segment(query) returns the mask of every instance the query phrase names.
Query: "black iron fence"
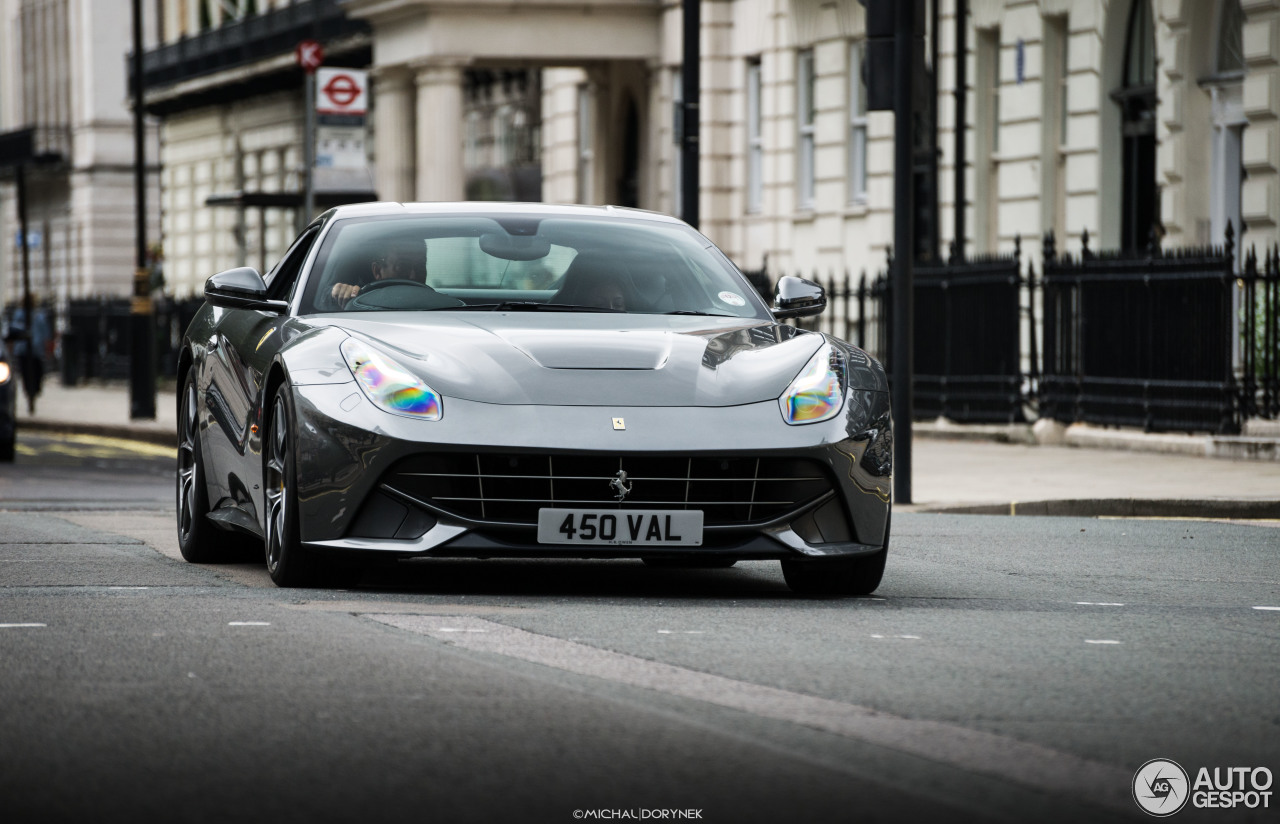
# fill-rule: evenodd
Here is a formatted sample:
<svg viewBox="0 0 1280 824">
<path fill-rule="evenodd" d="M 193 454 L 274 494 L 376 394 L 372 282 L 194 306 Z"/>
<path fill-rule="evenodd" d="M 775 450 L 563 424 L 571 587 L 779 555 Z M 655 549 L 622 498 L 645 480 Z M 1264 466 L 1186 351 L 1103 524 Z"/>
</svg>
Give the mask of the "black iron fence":
<svg viewBox="0 0 1280 824">
<path fill-rule="evenodd" d="M 961 422 L 1025 422 L 1026 388 L 1028 377 L 1023 368 L 1021 332 L 1025 286 L 1021 269 L 1021 242 L 1016 238 L 1013 254 L 974 257 L 934 266 L 917 266 L 914 275 L 914 411 L 917 418 L 943 417 Z M 891 307 L 892 287 L 885 293 Z M 1032 306 L 1028 292 L 1027 310 Z"/>
<path fill-rule="evenodd" d="M 1033 265 L 1021 261 L 1020 242 L 1011 255 L 955 259 L 944 265 L 915 269 L 915 416 L 919 419 L 942 417 L 969 423 L 1026 421 L 1028 414 L 1062 421 L 1143 427 L 1148 430 L 1238 433 L 1249 418 L 1280 419 L 1280 247 L 1244 254 L 1238 265 L 1230 231 L 1223 247 L 1153 251 L 1136 256 L 1091 252 L 1086 232 L 1080 256 L 1057 255 L 1052 234 L 1045 237 L 1043 279 L 1036 279 Z M 72 300 L 62 320 L 58 344 L 49 348 L 47 371 L 60 370 L 63 382 L 129 378 L 129 299 Z M 893 292 L 888 274 L 852 276 L 848 271 L 801 274 L 827 290 L 828 311 L 803 323 L 852 342 L 888 364 Z M 174 376 L 181 336 L 203 300 L 156 300 L 154 328 L 158 375 Z M 767 301 L 772 296 L 774 278 L 764 269 L 745 273 Z"/>
<path fill-rule="evenodd" d="M 1243 305 L 1241 315 L 1242 380 L 1240 413 L 1246 418 L 1262 418 L 1274 420 L 1280 418 L 1280 246 L 1264 252 L 1262 263 L 1253 249 L 1245 257 L 1239 282 L 1243 289 Z"/>
<path fill-rule="evenodd" d="M 1086 242 L 1080 256 L 1054 255 L 1052 236 L 1047 237 L 1044 282 L 1044 372 L 1040 387 L 1040 415 L 1064 422 L 1076 421 L 1141 427 L 1147 430 L 1191 430 L 1237 433 L 1242 424 L 1237 369 L 1247 369 L 1239 360 L 1236 336 L 1237 290 L 1232 239 L 1229 232 L 1226 246 L 1165 252 L 1155 248 L 1137 256 L 1114 253 L 1093 254 Z"/>
<path fill-rule="evenodd" d="M 63 382 L 72 385 L 84 379 L 127 379 L 130 375 L 130 301 L 126 297 L 70 301 L 68 307 L 63 331 L 60 337 L 60 369 Z M 183 333 L 202 304 L 204 299 L 192 299 L 184 301 L 156 300 L 153 307 L 157 375 L 169 377 L 176 376 L 178 351 Z"/>
<path fill-rule="evenodd" d="M 1057 255 L 1053 235 L 1045 236 L 1043 278 L 1036 278 L 1034 265 L 1022 262 L 1019 242 L 1011 255 L 955 259 L 940 265 L 915 268 L 914 387 L 916 419 L 943 417 L 962 422 L 1009 423 L 1040 416 L 1061 421 L 1140 427 L 1147 430 L 1239 433 L 1247 418 L 1280 418 L 1280 249 L 1244 255 L 1237 268 L 1230 230 L 1224 247 L 1151 251 L 1137 255 L 1091 252 L 1087 232 L 1079 256 Z M 890 367 L 892 284 L 887 274 L 854 278 L 847 273 L 801 274 L 826 289 L 829 310 L 813 325 L 865 349 Z M 748 273 L 763 294 L 770 294 L 772 280 L 763 271 Z"/>
</svg>

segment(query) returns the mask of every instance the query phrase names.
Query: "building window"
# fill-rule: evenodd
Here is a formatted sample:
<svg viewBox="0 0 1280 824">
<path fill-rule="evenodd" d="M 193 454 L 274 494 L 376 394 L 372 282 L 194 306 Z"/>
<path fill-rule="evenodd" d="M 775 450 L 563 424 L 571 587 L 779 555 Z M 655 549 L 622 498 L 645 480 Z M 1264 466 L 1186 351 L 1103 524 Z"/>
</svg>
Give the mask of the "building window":
<svg viewBox="0 0 1280 824">
<path fill-rule="evenodd" d="M 1123 179 L 1121 248 L 1126 251 L 1144 250 L 1159 231 L 1156 210 L 1156 139 L 1155 54 L 1154 29 L 1149 0 L 1135 0 L 1130 11 L 1126 40 L 1123 86 L 1112 93 L 1112 98 L 1122 109 Z"/>
<path fill-rule="evenodd" d="M 579 203 L 590 203 L 592 199 L 593 151 L 591 105 L 591 95 L 589 85 L 583 84 L 578 87 L 578 113 L 578 151 L 577 174 L 577 199 Z"/>
<path fill-rule="evenodd" d="M 1239 0 L 1223 0 L 1220 13 L 1217 49 L 1216 70 L 1218 74 L 1224 74 L 1244 71 L 1246 67 L 1243 52 L 1243 40 L 1242 36 L 1244 19 Z"/>
<path fill-rule="evenodd" d="M 1243 175 L 1242 160 L 1243 132 L 1249 123 L 1244 111 L 1242 91 L 1246 68 L 1243 52 L 1243 15 L 1239 0 L 1223 0 L 1219 14 L 1214 74 L 1200 81 L 1211 97 L 1213 125 L 1211 150 L 1210 235 L 1199 239 L 1204 243 L 1223 244 L 1227 225 L 1231 226 L 1238 240 L 1242 230 L 1241 192 Z M 1237 242 L 1237 254 L 1244 247 Z"/>
<path fill-rule="evenodd" d="M 849 124 L 848 197 L 850 203 L 866 203 L 867 189 L 867 128 L 868 120 L 866 104 L 866 86 L 861 72 L 862 54 L 862 43 L 855 42 L 850 46 L 848 79 L 849 93 Z"/>
<path fill-rule="evenodd" d="M 747 61 L 747 148 L 747 202 L 746 206 L 749 213 L 758 213 L 762 210 L 763 190 L 762 88 L 761 83 L 761 60 L 757 57 Z"/>
<path fill-rule="evenodd" d="M 674 147 L 672 167 L 672 185 L 673 201 L 672 214 L 677 217 L 683 217 L 683 150 L 684 146 L 683 135 L 683 72 L 677 68 L 672 71 L 672 134 Z"/>
<path fill-rule="evenodd" d="M 1044 35 L 1042 92 L 1041 203 L 1043 226 L 1062 238 L 1065 228 L 1065 176 L 1066 154 L 1064 150 L 1067 142 L 1068 39 L 1067 20 L 1065 16 L 1044 17 Z"/>
<path fill-rule="evenodd" d="M 467 113 L 465 120 L 464 151 L 464 168 L 469 171 L 480 167 L 480 112 L 473 110 Z"/>
<path fill-rule="evenodd" d="M 511 117 L 512 111 L 510 105 L 502 104 L 495 112 L 493 118 L 494 146 L 494 167 L 504 167 L 512 162 L 514 158 L 511 124 Z"/>
<path fill-rule="evenodd" d="M 815 78 L 813 49 L 800 51 L 797 61 L 797 76 L 798 172 L 798 204 L 801 209 L 812 209 L 814 205 L 815 175 L 815 98 L 814 94 Z"/>
<path fill-rule="evenodd" d="M 1000 137 L 1000 28 L 979 30 L 977 42 L 975 104 L 975 163 L 974 232 L 975 250 L 979 252 L 995 252 L 998 241 L 999 159 Z"/>
</svg>

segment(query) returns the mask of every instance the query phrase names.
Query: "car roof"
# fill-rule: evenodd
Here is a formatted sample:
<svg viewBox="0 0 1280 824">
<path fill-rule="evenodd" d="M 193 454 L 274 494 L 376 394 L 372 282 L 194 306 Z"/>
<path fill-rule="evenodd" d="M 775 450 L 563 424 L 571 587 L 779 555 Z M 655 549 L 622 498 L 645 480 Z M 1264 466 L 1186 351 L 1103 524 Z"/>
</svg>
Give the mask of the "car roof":
<svg viewBox="0 0 1280 824">
<path fill-rule="evenodd" d="M 682 220 L 657 212 L 609 205 L 599 206 L 520 202 L 464 201 L 460 202 L 381 202 L 350 204 L 336 207 L 329 212 L 334 219 L 354 217 L 424 215 L 524 215 L 544 217 L 609 217 L 651 220 L 655 222 L 684 225 Z"/>
</svg>

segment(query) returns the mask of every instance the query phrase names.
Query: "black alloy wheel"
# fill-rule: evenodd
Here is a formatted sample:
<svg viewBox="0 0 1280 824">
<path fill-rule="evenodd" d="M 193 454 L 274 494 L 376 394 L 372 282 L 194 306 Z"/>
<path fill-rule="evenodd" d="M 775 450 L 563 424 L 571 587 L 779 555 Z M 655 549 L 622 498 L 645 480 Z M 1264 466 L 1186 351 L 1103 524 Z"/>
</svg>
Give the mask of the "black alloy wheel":
<svg viewBox="0 0 1280 824">
<path fill-rule="evenodd" d="M 280 587 L 310 586 L 314 580 L 314 560 L 301 545 L 299 536 L 296 469 L 292 430 L 292 405 L 288 385 L 280 385 L 274 397 L 269 421 L 264 466 L 264 480 L 266 516 L 265 551 L 267 570 L 273 581 Z"/>
<path fill-rule="evenodd" d="M 196 563 L 214 563 L 225 559 L 228 535 L 208 520 L 209 502 L 198 432 L 198 405 L 195 368 L 188 372 L 178 399 L 178 443 L 176 473 L 177 528 L 180 552 L 186 561 Z"/>
<path fill-rule="evenodd" d="M 879 552 L 853 558 L 809 560 L 782 560 L 781 565 L 784 578 L 790 589 L 797 594 L 835 596 L 868 595 L 875 591 L 881 582 L 887 558 L 890 538 L 891 511 L 886 521 L 883 545 Z"/>
</svg>

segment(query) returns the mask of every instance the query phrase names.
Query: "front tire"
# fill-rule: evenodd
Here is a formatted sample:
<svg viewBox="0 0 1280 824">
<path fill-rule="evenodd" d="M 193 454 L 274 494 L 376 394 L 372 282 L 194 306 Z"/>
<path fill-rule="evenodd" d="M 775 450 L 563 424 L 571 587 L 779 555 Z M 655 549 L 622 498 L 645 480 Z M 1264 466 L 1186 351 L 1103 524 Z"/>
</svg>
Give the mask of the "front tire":
<svg viewBox="0 0 1280 824">
<path fill-rule="evenodd" d="M 265 555 L 268 574 L 279 587 L 297 587 L 313 585 L 315 579 L 314 559 L 301 545 L 298 523 L 297 485 L 292 403 L 288 384 L 281 384 L 272 401 L 264 466 L 265 512 Z"/>
<path fill-rule="evenodd" d="M 178 450 L 176 472 L 177 529 L 180 551 L 186 561 L 194 563 L 215 563 L 227 560 L 227 534 L 206 518 L 209 509 L 208 494 L 198 429 L 198 404 L 195 369 L 187 373 L 178 402 Z"/>
<path fill-rule="evenodd" d="M 890 536 L 891 512 L 885 526 L 884 544 L 880 551 L 870 555 L 841 559 L 811 560 L 781 560 L 781 566 L 785 581 L 793 592 L 804 595 L 847 596 L 872 594 L 881 582 L 886 563 Z"/>
</svg>

